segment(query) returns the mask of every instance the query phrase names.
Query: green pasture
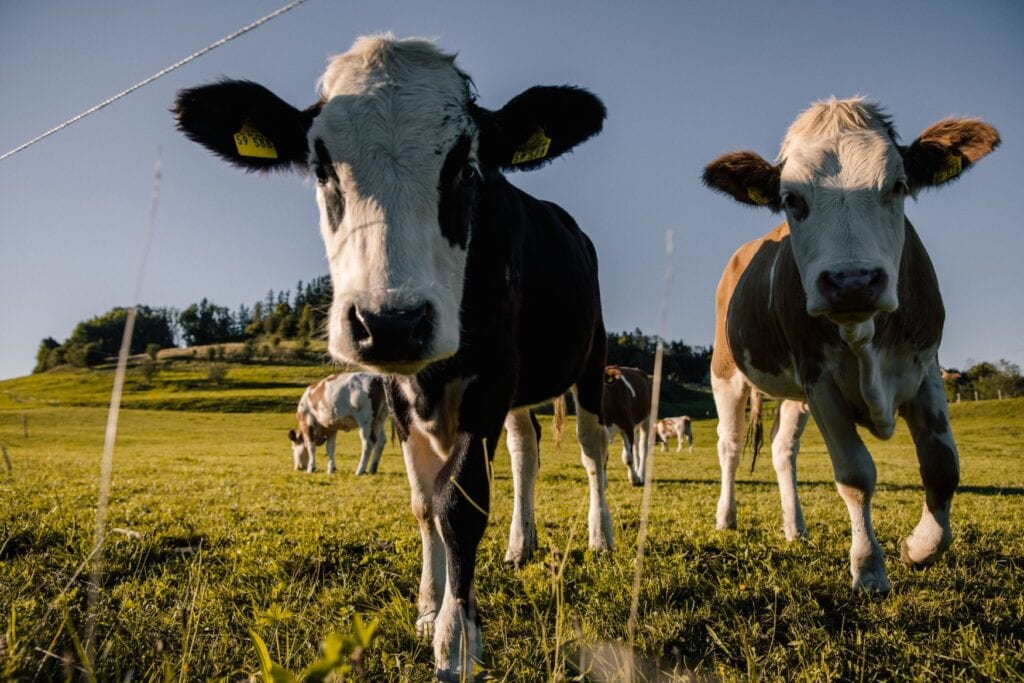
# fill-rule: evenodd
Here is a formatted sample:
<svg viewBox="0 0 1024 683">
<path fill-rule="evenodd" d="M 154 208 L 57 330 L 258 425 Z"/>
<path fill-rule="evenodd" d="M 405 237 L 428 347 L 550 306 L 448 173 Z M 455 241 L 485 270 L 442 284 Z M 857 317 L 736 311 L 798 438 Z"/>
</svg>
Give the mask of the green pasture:
<svg viewBox="0 0 1024 683">
<path fill-rule="evenodd" d="M 82 679 L 86 670 L 101 680 L 242 680 L 261 674 L 252 630 L 264 641 L 273 661 L 295 672 L 314 661 L 327 634 L 351 632 L 356 615 L 378 623 L 377 636 L 352 675 L 366 681 L 431 681 L 431 648 L 414 633 L 420 550 L 398 446 L 387 446 L 378 476 L 355 478 L 357 439 L 353 433 L 339 438 L 339 474 L 293 472 L 285 435 L 302 385 L 326 372 L 317 367 L 230 366 L 228 387 L 209 386 L 199 363 L 161 372 L 145 387 L 130 379 L 115 456 L 95 661 L 86 666 L 74 644 L 85 637 L 88 571 L 80 572 L 92 546 L 109 374 L 63 371 L 0 383 L 0 438 L 11 463 L 0 462 L 0 622 L 0 679 Z M 617 536 L 614 554 L 595 556 L 586 550 L 587 487 L 574 438 L 557 451 L 545 417 L 537 511 L 541 552 L 526 568 L 515 572 L 502 566 L 511 507 L 511 479 L 504 444 L 496 455 L 490 526 L 479 551 L 478 584 L 488 675 L 494 681 L 619 680 L 629 657 L 639 680 L 1021 680 L 1024 665 L 1024 399 L 953 405 L 952 424 L 960 446 L 963 482 L 953 505 L 954 547 L 936 566 L 916 572 L 899 564 L 899 541 L 917 522 L 922 502 L 917 466 L 905 428 L 889 442 L 871 442 L 881 481 L 874 502 L 875 529 L 887 555 L 893 593 L 883 600 L 852 594 L 848 583 L 848 518 L 832 482 L 829 461 L 815 428 L 809 428 L 798 465 L 810 540 L 789 545 L 784 541 L 770 457 L 739 477 L 739 531 L 719 532 L 713 528 L 719 476 L 712 420 L 696 421 L 694 454 L 658 453 L 636 636 L 631 647 L 626 626 L 637 559 L 641 490 L 629 485 L 615 443 L 611 449 L 609 496 Z M 150 410 L 137 407 L 184 408 L 194 399 L 202 410 Z M 209 412 L 219 398 L 228 412 Z"/>
</svg>

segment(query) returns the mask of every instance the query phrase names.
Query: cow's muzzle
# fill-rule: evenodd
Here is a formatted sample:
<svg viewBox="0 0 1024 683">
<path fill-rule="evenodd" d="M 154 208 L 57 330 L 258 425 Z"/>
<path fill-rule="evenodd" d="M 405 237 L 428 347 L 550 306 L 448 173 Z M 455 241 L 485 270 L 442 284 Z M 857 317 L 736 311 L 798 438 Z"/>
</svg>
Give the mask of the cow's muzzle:
<svg viewBox="0 0 1024 683">
<path fill-rule="evenodd" d="M 833 317 L 854 318 L 871 316 L 878 312 L 889 308 L 882 300 L 889 283 L 889 277 L 882 268 L 862 269 L 835 270 L 822 271 L 816 282 L 818 290 L 824 300 L 825 305 L 820 313 Z"/>
<path fill-rule="evenodd" d="M 403 308 L 384 308 L 377 311 L 365 310 L 356 305 L 350 306 L 347 312 L 347 329 L 357 362 L 373 367 L 405 374 L 408 369 L 422 365 L 429 356 L 435 333 L 435 309 L 428 301 L 420 304 Z"/>
</svg>

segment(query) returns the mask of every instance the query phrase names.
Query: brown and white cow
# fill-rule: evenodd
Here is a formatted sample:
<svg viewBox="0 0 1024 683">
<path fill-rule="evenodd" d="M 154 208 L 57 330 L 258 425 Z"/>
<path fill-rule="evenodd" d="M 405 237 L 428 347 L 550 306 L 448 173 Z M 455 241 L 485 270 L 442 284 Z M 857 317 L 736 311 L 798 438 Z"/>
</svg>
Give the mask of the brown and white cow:
<svg viewBox="0 0 1024 683">
<path fill-rule="evenodd" d="M 649 417 L 651 405 L 652 380 L 638 368 L 619 366 L 606 366 L 605 371 L 605 382 L 602 404 L 604 420 L 608 428 L 609 442 L 620 433 L 623 440 L 622 461 L 633 486 L 642 486 L 644 482 L 649 430 Z"/>
<path fill-rule="evenodd" d="M 657 439 L 662 446 L 663 450 L 667 452 L 669 445 L 669 439 L 673 437 L 677 439 L 677 447 L 676 452 L 682 452 L 684 439 L 687 444 L 689 452 L 693 453 L 693 440 L 691 418 L 685 415 L 676 417 L 663 418 L 657 421 L 655 426 Z"/>
<path fill-rule="evenodd" d="M 1000 143 L 996 129 L 977 119 L 945 119 L 928 128 L 910 146 L 900 146 L 890 120 L 878 105 L 856 98 L 816 102 L 791 124 L 774 165 L 752 152 L 732 152 L 711 163 L 704 171 L 704 183 L 742 202 L 784 212 L 786 221 L 764 236 L 741 247 L 728 262 L 717 292 L 717 322 L 712 364 L 712 384 L 719 417 L 718 433 L 723 486 L 716 516 L 719 529 L 736 526 L 734 480 L 742 445 L 744 407 L 752 386 L 781 400 L 772 453 L 780 487 L 786 537 L 793 539 L 805 533 L 796 488 L 796 457 L 807 416 L 805 401 L 826 442 L 840 495 L 848 507 L 852 525 L 851 570 L 853 587 L 881 594 L 890 589 L 882 551 L 872 528 L 870 506 L 876 483 L 876 468 L 856 429 L 860 425 L 879 438 L 892 437 L 897 413 L 906 420 L 915 445 L 926 497 L 920 523 L 902 543 L 901 557 L 909 565 L 932 564 L 951 545 L 950 504 L 959 479 L 959 466 L 936 356 L 945 315 L 935 273 L 921 240 L 904 215 L 905 198 L 952 181 Z"/>
<path fill-rule="evenodd" d="M 605 493 L 607 446 L 600 408 L 607 342 L 601 312 L 596 249 L 567 211 L 513 187 L 503 172 L 538 169 L 601 131 L 606 112 L 602 102 L 589 92 L 570 86 L 532 86 L 493 111 L 479 105 L 470 77 L 457 66 L 455 58 L 427 40 L 372 36 L 358 39 L 349 51 L 332 59 L 320 80 L 319 101 L 300 111 L 255 82 L 224 81 L 181 91 L 174 109 L 183 133 L 237 166 L 250 170 L 291 169 L 317 176 L 316 201 L 334 291 L 328 326 L 330 354 L 338 360 L 388 375 L 385 388 L 402 444 L 423 549 L 417 630 L 433 636 L 436 676 L 446 680 L 471 680 L 483 653 L 474 581 L 478 547 L 490 514 L 490 465 L 503 425 L 507 428 L 515 495 L 507 561 L 516 566 L 528 560 L 538 545 L 532 500 L 540 453 L 528 409 L 573 388 L 578 410 L 577 433 L 590 486 L 589 545 L 593 550 L 612 550 L 613 530 Z"/>
<path fill-rule="evenodd" d="M 356 476 L 366 473 L 375 474 L 386 442 L 384 427 L 387 415 L 387 405 L 383 382 L 379 376 L 362 373 L 349 373 L 330 376 L 308 387 L 298 403 L 296 415 L 298 428 L 289 432 L 295 470 L 306 469 L 311 473 L 316 470 L 315 451 L 317 446 L 325 444 L 328 458 L 328 474 L 336 472 L 335 449 L 337 432 L 358 429 L 362 445 L 361 455 L 355 471 Z"/>
</svg>

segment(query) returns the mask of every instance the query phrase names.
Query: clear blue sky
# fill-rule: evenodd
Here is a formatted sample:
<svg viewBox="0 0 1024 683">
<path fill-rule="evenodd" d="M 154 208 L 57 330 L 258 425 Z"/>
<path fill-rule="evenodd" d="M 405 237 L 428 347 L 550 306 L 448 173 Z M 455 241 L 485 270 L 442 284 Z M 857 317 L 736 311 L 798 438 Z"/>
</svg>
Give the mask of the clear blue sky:
<svg viewBox="0 0 1024 683">
<path fill-rule="evenodd" d="M 1024 235 L 1020 189 L 1024 111 L 1024 2 L 538 2 L 312 1 L 0 164 L 0 379 L 30 373 L 39 341 L 49 335 L 63 342 L 77 321 L 129 303 L 148 210 L 155 149 L 163 149 L 164 181 L 142 301 L 150 305 L 181 307 L 205 297 L 233 309 L 327 272 L 311 185 L 296 176 L 248 176 L 225 165 L 175 132 L 168 110 L 177 89 L 225 76 L 257 80 L 298 106 L 310 104 L 327 56 L 346 50 L 357 35 L 380 31 L 436 37 L 475 79 L 483 106 L 495 108 L 532 84 L 581 84 L 600 95 L 610 111 L 604 133 L 543 170 L 511 177 L 514 183 L 569 210 L 591 236 L 599 252 L 607 328 L 657 330 L 665 229 L 675 230 L 677 254 L 667 336 L 704 346 L 713 338 L 713 294 L 722 267 L 734 248 L 775 225 L 769 213 L 745 208 L 700 186 L 700 169 L 720 153 L 746 147 L 773 159 L 786 126 L 811 100 L 864 93 L 887 107 L 905 141 L 949 113 L 981 116 L 1001 129 L 1004 145 L 952 187 L 926 194 L 906 208 L 935 261 L 946 303 L 947 321 L 940 361 L 961 368 L 971 359 L 1024 361 Z M 254 0 L 247 3 L 5 0 L 0 1 L 0 154 L 279 6 L 285 0 Z"/>
</svg>

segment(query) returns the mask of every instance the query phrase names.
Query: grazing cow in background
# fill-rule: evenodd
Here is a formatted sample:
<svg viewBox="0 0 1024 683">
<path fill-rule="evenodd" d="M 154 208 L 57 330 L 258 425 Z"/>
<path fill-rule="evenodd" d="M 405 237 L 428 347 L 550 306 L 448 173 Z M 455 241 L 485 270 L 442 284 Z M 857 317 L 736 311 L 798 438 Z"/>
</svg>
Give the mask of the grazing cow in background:
<svg viewBox="0 0 1024 683">
<path fill-rule="evenodd" d="M 712 385 L 717 409 L 722 488 L 717 514 L 718 528 L 736 527 L 734 480 L 742 444 L 744 408 L 752 387 L 781 400 L 772 453 L 780 487 L 786 536 L 793 539 L 803 533 L 796 483 L 795 458 L 806 417 L 805 401 L 821 432 L 831 458 L 839 494 L 848 507 L 852 525 L 851 570 L 853 588 L 883 594 L 890 589 L 882 551 L 872 528 L 870 506 L 876 483 L 876 468 L 856 429 L 859 424 L 880 439 L 892 437 L 897 412 L 907 422 L 917 453 L 925 494 L 922 518 L 901 546 L 901 559 L 910 566 L 933 563 L 951 545 L 950 504 L 959 479 L 959 465 L 936 355 L 945 316 L 935 273 L 921 240 L 903 213 L 906 197 L 953 180 L 1000 143 L 996 129 L 976 119 L 945 119 L 928 128 L 909 146 L 900 146 L 890 120 L 877 105 L 856 98 L 816 102 L 789 127 L 775 166 L 752 152 L 732 152 L 711 163 L 704 171 L 704 183 L 742 202 L 784 212 L 786 221 L 763 237 L 741 246 L 728 263 L 717 292 L 717 322 L 712 364 Z"/>
<path fill-rule="evenodd" d="M 337 432 L 358 429 L 362 445 L 361 456 L 355 471 L 356 476 L 366 473 L 375 474 L 386 442 L 385 427 L 387 407 L 382 378 L 362 372 L 329 376 L 308 387 L 299 401 L 296 414 L 298 429 L 289 431 L 288 435 L 292 446 L 295 469 L 306 469 L 311 473 L 316 469 L 315 448 L 325 443 L 328 459 L 328 474 L 336 472 L 335 447 Z"/>
<path fill-rule="evenodd" d="M 673 437 L 677 439 L 677 447 L 676 452 L 682 452 L 684 439 L 686 441 L 690 454 L 693 450 L 693 440 L 691 418 L 685 415 L 684 416 L 665 418 L 658 420 L 656 424 L 656 434 L 658 442 L 662 445 L 663 452 L 667 452 L 669 445 L 669 439 Z"/>
<path fill-rule="evenodd" d="M 424 550 L 417 629 L 433 635 L 437 677 L 448 680 L 471 680 L 482 650 L 474 584 L 477 550 L 490 512 L 490 462 L 504 423 L 512 459 L 515 500 L 507 561 L 519 566 L 537 547 L 532 500 L 538 460 L 537 440 L 528 409 L 573 388 L 578 408 L 577 432 L 590 484 L 589 545 L 596 550 L 612 548 L 612 525 L 605 496 L 607 444 L 601 414 L 606 338 L 601 315 L 596 253 L 590 241 L 563 209 L 512 187 L 501 172 L 538 168 L 601 131 L 605 106 L 594 95 L 572 86 L 529 88 L 495 112 L 478 106 L 469 77 L 455 65 L 455 58 L 425 40 L 377 36 L 358 39 L 349 52 L 332 59 L 320 80 L 320 101 L 302 111 L 251 82 L 226 81 L 179 92 L 176 108 L 180 130 L 236 165 L 248 169 L 298 168 L 316 174 L 320 224 L 334 288 L 329 321 L 329 350 L 333 358 L 388 375 L 386 390 L 403 448 Z"/>
<path fill-rule="evenodd" d="M 652 380 L 637 368 L 618 366 L 606 366 L 604 376 L 605 382 L 602 406 L 605 423 L 608 427 L 609 442 L 620 432 L 623 440 L 622 460 L 633 486 L 642 486 L 644 482 L 649 429 L 648 418 L 650 413 L 652 390 Z"/>
</svg>

